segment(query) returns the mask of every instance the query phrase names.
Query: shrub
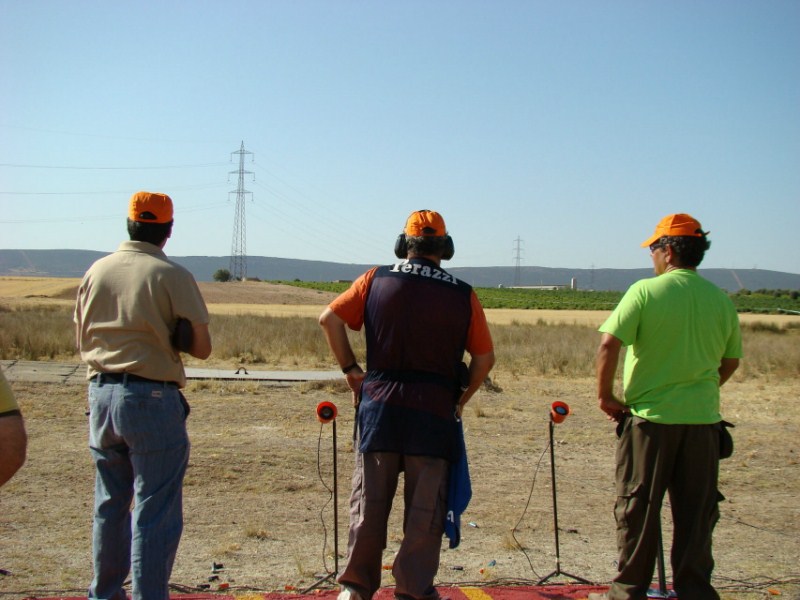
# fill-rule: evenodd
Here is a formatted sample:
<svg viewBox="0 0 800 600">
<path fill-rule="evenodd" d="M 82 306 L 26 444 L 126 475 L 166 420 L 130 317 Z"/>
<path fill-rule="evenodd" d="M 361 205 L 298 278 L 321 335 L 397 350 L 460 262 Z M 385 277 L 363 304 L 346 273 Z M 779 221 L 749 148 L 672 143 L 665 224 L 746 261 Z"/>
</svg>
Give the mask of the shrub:
<svg viewBox="0 0 800 600">
<path fill-rule="evenodd" d="M 229 270 L 225 269 L 219 269 L 213 273 L 213 280 L 219 282 L 226 282 L 230 281 L 232 276 Z"/>
</svg>

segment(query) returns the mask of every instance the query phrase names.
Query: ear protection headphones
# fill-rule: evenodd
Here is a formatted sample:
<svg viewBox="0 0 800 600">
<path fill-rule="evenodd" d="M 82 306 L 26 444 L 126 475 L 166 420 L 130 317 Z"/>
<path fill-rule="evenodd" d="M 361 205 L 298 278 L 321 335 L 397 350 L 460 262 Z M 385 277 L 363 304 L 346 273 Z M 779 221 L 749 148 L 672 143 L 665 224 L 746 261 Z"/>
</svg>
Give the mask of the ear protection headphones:
<svg viewBox="0 0 800 600">
<path fill-rule="evenodd" d="M 400 233 L 397 238 L 394 247 L 394 252 L 397 258 L 404 259 L 408 257 L 408 247 L 406 235 L 405 233 Z M 450 235 L 445 235 L 445 245 L 443 253 L 441 257 L 444 260 L 449 260 L 453 258 L 454 254 L 454 243 Z"/>
</svg>

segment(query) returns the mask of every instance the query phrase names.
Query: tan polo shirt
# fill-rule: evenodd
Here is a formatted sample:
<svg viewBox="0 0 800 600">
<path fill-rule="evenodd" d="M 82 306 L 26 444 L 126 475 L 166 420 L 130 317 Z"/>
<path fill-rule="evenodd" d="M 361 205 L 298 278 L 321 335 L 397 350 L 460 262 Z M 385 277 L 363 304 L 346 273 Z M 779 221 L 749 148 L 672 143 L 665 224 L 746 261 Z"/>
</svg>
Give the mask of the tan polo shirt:
<svg viewBox="0 0 800 600">
<path fill-rule="evenodd" d="M 78 344 L 82 360 L 88 364 L 87 379 L 100 372 L 127 372 L 153 380 L 174 381 L 182 388 L 186 381 L 181 355 L 171 346 L 170 337 L 179 317 L 187 319 L 193 324 L 208 324 L 210 317 L 193 275 L 182 266 L 169 260 L 160 247 L 144 242 L 128 241 L 122 243 L 116 252 L 96 261 L 87 272 L 78 290 L 74 319 L 77 326 Z"/>
</svg>

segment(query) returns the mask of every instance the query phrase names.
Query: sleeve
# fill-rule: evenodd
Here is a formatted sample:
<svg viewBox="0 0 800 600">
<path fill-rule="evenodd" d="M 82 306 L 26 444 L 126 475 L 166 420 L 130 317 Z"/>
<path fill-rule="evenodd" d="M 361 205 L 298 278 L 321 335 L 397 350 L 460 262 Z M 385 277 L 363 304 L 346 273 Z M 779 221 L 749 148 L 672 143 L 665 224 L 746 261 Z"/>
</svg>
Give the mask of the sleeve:
<svg viewBox="0 0 800 600">
<path fill-rule="evenodd" d="M 357 331 L 362 328 L 364 321 L 364 313 L 368 289 L 377 269 L 377 266 L 357 278 L 349 288 L 329 304 L 329 308 L 339 317 L 346 322 L 350 329 Z"/>
<path fill-rule="evenodd" d="M 724 358 L 735 358 L 739 359 L 743 357 L 743 352 L 741 331 L 738 313 L 730 298 L 726 296 L 726 300 L 730 303 L 731 321 L 731 333 L 728 339 L 723 357 Z"/>
<path fill-rule="evenodd" d="M 0 369 L 0 416 L 7 414 L 16 414 L 19 408 L 11 389 L 2 371 Z"/>
<path fill-rule="evenodd" d="M 171 288 L 171 294 L 174 304 L 174 317 L 188 319 L 193 325 L 202 324 L 209 324 L 210 319 L 207 307 L 197 284 L 190 272 L 180 269 L 183 276 L 177 286 Z"/>
<path fill-rule="evenodd" d="M 82 324 L 83 304 L 84 291 L 88 285 L 91 269 L 85 273 L 77 290 L 76 295 L 75 307 L 73 313 L 73 322 L 80 328 Z"/>
<path fill-rule="evenodd" d="M 480 355 L 490 353 L 493 349 L 493 342 L 484 311 L 480 303 L 474 290 L 471 290 L 471 319 L 467 337 L 466 350 L 472 355 Z"/>
<path fill-rule="evenodd" d="M 622 342 L 624 346 L 630 346 L 635 340 L 639 324 L 642 304 L 641 301 L 640 286 L 638 283 L 631 286 L 628 290 L 605 322 L 600 326 L 599 331 L 603 333 L 607 333 L 614 336 Z"/>
</svg>

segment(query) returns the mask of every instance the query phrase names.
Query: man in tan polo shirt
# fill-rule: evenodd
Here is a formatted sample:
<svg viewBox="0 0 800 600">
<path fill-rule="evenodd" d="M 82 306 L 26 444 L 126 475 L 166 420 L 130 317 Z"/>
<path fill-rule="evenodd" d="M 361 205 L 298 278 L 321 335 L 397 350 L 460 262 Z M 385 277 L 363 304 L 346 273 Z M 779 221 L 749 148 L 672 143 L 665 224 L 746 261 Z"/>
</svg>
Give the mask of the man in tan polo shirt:
<svg viewBox="0 0 800 600">
<path fill-rule="evenodd" d="M 182 488 L 190 447 L 185 422 L 189 408 L 180 390 L 186 381 L 180 350 L 205 360 L 211 353 L 208 311 L 191 272 L 169 260 L 162 250 L 172 231 L 173 205 L 169 195 L 137 191 L 130 200 L 127 225 L 130 241 L 123 242 L 117 251 L 93 263 L 79 287 L 74 319 L 81 358 L 88 366 L 90 420 L 89 443 L 96 470 L 93 540 L 94 575 L 87 597 L 120 600 L 127 598 L 123 585 L 130 571 L 133 599 L 167 600 L 169 579 L 182 532 Z M 173 347 L 176 328 L 182 335 Z"/>
</svg>

